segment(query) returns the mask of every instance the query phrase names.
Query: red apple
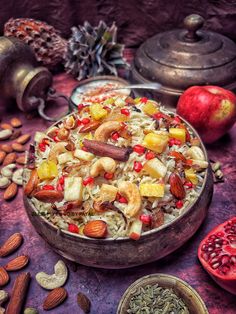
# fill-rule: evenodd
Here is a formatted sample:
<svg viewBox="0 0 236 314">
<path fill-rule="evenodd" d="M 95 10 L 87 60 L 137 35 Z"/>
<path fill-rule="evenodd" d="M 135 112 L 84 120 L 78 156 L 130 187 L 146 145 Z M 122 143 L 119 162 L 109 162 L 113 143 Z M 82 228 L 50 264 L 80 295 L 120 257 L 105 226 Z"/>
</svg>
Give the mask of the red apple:
<svg viewBox="0 0 236 314">
<path fill-rule="evenodd" d="M 225 134 L 233 125 L 236 120 L 236 96 L 233 92 L 217 86 L 194 86 L 187 89 L 180 97 L 177 106 L 177 113 L 193 125 L 199 133 L 205 143 L 211 143 L 215 141 Z"/>
</svg>

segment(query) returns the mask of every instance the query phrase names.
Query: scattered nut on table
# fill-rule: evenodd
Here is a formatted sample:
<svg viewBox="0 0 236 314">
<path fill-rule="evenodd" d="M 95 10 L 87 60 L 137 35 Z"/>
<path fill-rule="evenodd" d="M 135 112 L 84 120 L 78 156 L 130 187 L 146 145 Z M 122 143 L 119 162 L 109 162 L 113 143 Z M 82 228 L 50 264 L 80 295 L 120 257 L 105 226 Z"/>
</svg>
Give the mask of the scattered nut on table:
<svg viewBox="0 0 236 314">
<path fill-rule="evenodd" d="M 4 189 L 8 187 L 9 186 L 11 182 L 9 178 L 5 177 L 0 177 L 0 189 Z"/>
<path fill-rule="evenodd" d="M 10 137 L 12 134 L 12 130 L 8 129 L 4 129 L 0 131 L 0 140 L 5 140 L 9 138 L 10 138 Z"/>
<path fill-rule="evenodd" d="M 10 164 L 9 164 L 1 169 L 1 172 L 2 176 L 9 178 L 12 178 L 13 173 L 13 169 L 17 168 L 16 167 L 16 164 L 14 163 Z"/>
<path fill-rule="evenodd" d="M 18 169 L 14 172 L 12 177 L 12 181 L 18 185 L 23 185 L 23 168 L 19 168 L 21 169 Z"/>
</svg>

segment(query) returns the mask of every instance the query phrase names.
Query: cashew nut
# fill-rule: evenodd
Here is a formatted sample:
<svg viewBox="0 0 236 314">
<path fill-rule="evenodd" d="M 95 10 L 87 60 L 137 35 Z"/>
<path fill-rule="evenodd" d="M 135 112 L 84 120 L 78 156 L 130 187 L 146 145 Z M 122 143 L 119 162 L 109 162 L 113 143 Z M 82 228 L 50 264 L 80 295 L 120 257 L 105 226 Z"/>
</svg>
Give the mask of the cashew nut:
<svg viewBox="0 0 236 314">
<path fill-rule="evenodd" d="M 45 289 L 50 290 L 60 287 L 64 285 L 66 281 L 68 276 L 68 272 L 67 268 L 65 264 L 62 260 L 60 260 L 55 264 L 54 269 L 54 271 L 55 273 L 51 275 L 46 274 L 45 272 L 41 272 L 37 273 L 35 278 L 39 285 Z"/>
<path fill-rule="evenodd" d="M 98 141 L 106 142 L 108 139 L 111 133 L 116 131 L 120 130 L 122 126 L 120 122 L 116 121 L 107 121 L 100 125 L 96 130 L 94 134 L 94 139 Z"/>
<path fill-rule="evenodd" d="M 5 309 L 4 308 L 0 306 L 0 314 L 4 314 L 5 313 Z"/>
<path fill-rule="evenodd" d="M 64 147 L 69 143 L 65 142 L 57 142 L 51 149 L 50 153 L 49 154 L 48 160 L 49 158 L 49 160 L 54 162 L 57 163 L 57 156 L 62 153 L 66 152 L 66 148 Z"/>
<path fill-rule="evenodd" d="M 3 189 L 4 189 L 10 185 L 11 181 L 6 177 L 1 177 L 0 180 L 0 188 Z"/>
<path fill-rule="evenodd" d="M 23 185 L 23 168 L 19 168 L 21 169 L 18 169 L 14 172 L 12 177 L 12 181 L 18 185 Z"/>
<path fill-rule="evenodd" d="M 192 161 L 192 165 L 197 167 L 197 170 L 206 169 L 208 166 L 208 162 L 204 160 L 197 160 L 193 159 Z"/>
<path fill-rule="evenodd" d="M 8 300 L 8 293 L 4 290 L 0 290 L 0 305 L 1 305 Z"/>
<path fill-rule="evenodd" d="M 191 147 L 186 151 L 186 155 L 193 159 L 197 160 L 201 160 L 204 161 L 205 159 L 204 153 L 203 152 L 201 148 L 197 146 L 193 146 Z"/>
<path fill-rule="evenodd" d="M 119 193 L 127 199 L 128 203 L 126 207 L 124 209 L 124 213 L 127 218 L 135 217 L 137 215 L 141 208 L 141 198 L 139 190 L 136 184 L 134 184 L 130 182 L 123 181 L 118 184 L 118 193 Z"/>
<path fill-rule="evenodd" d="M 13 170 L 16 166 L 16 164 L 12 163 L 14 164 L 10 164 L 2 168 L 1 171 L 2 176 L 9 178 L 11 178 L 13 174 Z"/>
<path fill-rule="evenodd" d="M 113 159 L 109 157 L 103 157 L 98 160 L 92 165 L 90 170 L 90 174 L 92 177 L 96 177 L 103 171 L 110 173 L 114 173 L 116 168 L 116 161 Z"/>
<path fill-rule="evenodd" d="M 9 138 L 12 134 L 13 131 L 9 129 L 3 129 L 5 130 L 1 130 L 0 133 L 0 140 L 5 140 Z"/>
</svg>

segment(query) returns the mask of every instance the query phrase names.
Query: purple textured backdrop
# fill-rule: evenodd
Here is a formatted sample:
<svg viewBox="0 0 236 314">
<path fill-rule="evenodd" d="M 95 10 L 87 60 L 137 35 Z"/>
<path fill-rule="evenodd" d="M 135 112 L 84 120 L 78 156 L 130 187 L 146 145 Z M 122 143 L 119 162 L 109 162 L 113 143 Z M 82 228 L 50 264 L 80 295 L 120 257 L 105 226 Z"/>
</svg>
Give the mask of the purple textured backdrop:
<svg viewBox="0 0 236 314">
<path fill-rule="evenodd" d="M 236 144 L 236 125 L 225 137 L 208 148 L 210 159 L 222 161 L 225 178 L 225 182 L 215 186 L 214 195 L 207 218 L 199 230 L 191 240 L 176 252 L 161 260 L 150 264 L 125 270 L 103 270 L 91 268 L 65 261 L 69 268 L 70 275 L 65 287 L 69 294 L 67 301 L 62 305 L 50 312 L 57 314 L 82 313 L 76 302 L 76 296 L 79 291 L 85 292 L 92 302 L 91 314 L 115 314 L 120 298 L 128 286 L 137 279 L 145 275 L 160 272 L 174 275 L 186 281 L 197 290 L 207 305 L 210 314 L 231 314 L 236 313 L 235 297 L 217 286 L 200 265 L 197 259 L 197 248 L 201 240 L 211 228 L 236 214 L 236 196 L 235 192 L 236 186 L 236 170 L 235 166 Z M 25 239 L 24 243 L 16 253 L 6 258 L 0 258 L 0 265 L 4 265 L 11 258 L 21 254 L 28 254 L 30 258 L 30 265 L 25 269 L 31 272 L 33 278 L 38 271 L 53 272 L 53 266 L 61 257 L 55 253 L 38 235 L 27 218 L 22 201 L 22 191 L 20 191 L 16 199 L 11 202 L 0 201 L 0 244 L 14 232 L 21 232 Z M 19 112 L 16 108 L 12 107 L 7 111 L 2 104 L 0 108 L 0 117 L 7 122 L 11 117 L 18 116 L 24 121 L 23 132 L 29 132 L 33 135 L 36 130 L 43 130 L 48 127 L 48 123 L 37 117 L 32 120 L 27 120 L 24 114 Z M 42 302 L 48 293 L 36 284 L 34 277 L 31 282 L 26 305 L 38 308 L 41 313 L 45 313 L 42 309 Z M 59 91 L 69 95 L 76 82 L 65 74 L 55 76 L 54 85 Z M 11 273 L 11 280 L 5 289 L 10 293 L 14 279 L 19 272 Z M 55 107 L 51 109 L 55 113 L 60 110 Z M 0 191 L 0 199 L 2 199 L 2 191 Z M 63 110 L 63 103 L 59 109 Z"/>
</svg>

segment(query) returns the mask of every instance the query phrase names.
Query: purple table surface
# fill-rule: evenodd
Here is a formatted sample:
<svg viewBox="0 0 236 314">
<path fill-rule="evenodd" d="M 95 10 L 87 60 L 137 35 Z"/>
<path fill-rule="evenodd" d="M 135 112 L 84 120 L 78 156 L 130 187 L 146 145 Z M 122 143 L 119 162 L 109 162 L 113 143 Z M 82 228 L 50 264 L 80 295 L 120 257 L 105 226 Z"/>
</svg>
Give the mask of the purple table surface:
<svg viewBox="0 0 236 314">
<path fill-rule="evenodd" d="M 90 299 L 92 303 L 91 314 L 111 314 L 115 313 L 121 297 L 130 284 L 142 276 L 155 273 L 164 273 L 174 275 L 186 281 L 197 290 L 206 304 L 210 314 L 231 314 L 236 313 L 236 302 L 234 296 L 220 288 L 202 268 L 197 258 L 197 249 L 200 242 L 207 233 L 215 226 L 236 214 L 236 192 L 236 170 L 235 166 L 236 144 L 236 125 L 227 135 L 213 145 L 207 147 L 210 159 L 222 161 L 225 178 L 225 182 L 214 186 L 214 196 L 206 220 L 191 240 L 178 250 L 160 261 L 130 269 L 116 270 L 107 270 L 91 268 L 65 261 L 69 268 L 69 278 L 65 286 L 68 292 L 69 296 L 65 303 L 50 312 L 55 314 L 76 313 L 83 313 L 77 304 L 76 297 L 79 291 L 85 293 Z M 27 296 L 26 306 L 38 308 L 40 313 L 44 313 L 41 305 L 47 294 L 37 283 L 34 277 L 37 272 L 42 271 L 53 273 L 53 266 L 61 257 L 55 253 L 36 232 L 29 221 L 25 212 L 22 200 L 22 190 L 20 190 L 16 198 L 9 203 L 2 200 L 3 191 L 0 192 L 0 244 L 15 232 L 21 232 L 24 237 L 24 243 L 17 252 L 6 258 L 0 258 L 0 265 L 4 265 L 8 260 L 20 254 L 28 254 L 30 258 L 30 263 L 26 270 L 31 272 L 32 277 L 29 292 Z M 22 129 L 24 133 L 31 133 L 32 138 L 36 130 L 44 130 L 51 124 L 44 121 L 37 116 L 32 119 L 27 119 L 26 115 L 13 106 L 7 110 L 2 104 L 0 110 L 0 118 L 7 123 L 11 117 L 18 116 L 24 121 Z M 77 82 L 65 74 L 59 74 L 54 77 L 54 87 L 59 91 L 68 95 Z M 10 274 L 11 280 L 5 288 L 10 293 L 14 280 L 18 272 Z M 65 104 L 61 103 L 59 107 L 52 106 L 51 112 L 56 113 L 65 109 Z"/>
</svg>

